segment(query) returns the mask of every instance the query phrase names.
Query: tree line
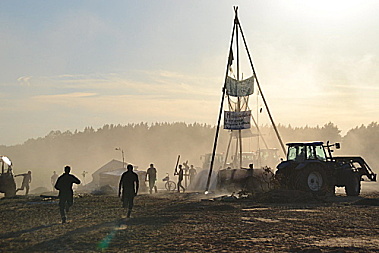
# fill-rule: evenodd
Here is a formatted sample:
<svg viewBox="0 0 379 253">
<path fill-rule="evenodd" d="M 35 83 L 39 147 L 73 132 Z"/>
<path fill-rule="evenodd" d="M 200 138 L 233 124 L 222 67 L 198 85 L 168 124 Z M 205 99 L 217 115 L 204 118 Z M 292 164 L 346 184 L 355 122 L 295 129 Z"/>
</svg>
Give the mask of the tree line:
<svg viewBox="0 0 379 253">
<path fill-rule="evenodd" d="M 154 163 L 158 170 L 158 176 L 163 178 L 165 173 L 173 173 L 177 156 L 181 154 L 181 163 L 186 161 L 197 166 L 202 166 L 200 158 L 203 154 L 212 152 L 215 135 L 216 127 L 208 124 L 195 123 L 189 124 L 183 122 L 146 124 L 142 123 L 122 125 L 107 124 L 100 128 L 87 127 L 82 131 L 65 131 L 53 130 L 44 137 L 29 139 L 22 144 L 10 146 L 0 146 L 0 155 L 8 156 L 13 162 L 15 173 L 21 173 L 29 170 L 33 171 L 35 181 L 48 186 L 51 174 L 55 171 L 60 175 L 65 165 L 71 165 L 75 174 L 79 175 L 84 171 L 88 171 L 89 175 L 113 159 L 122 161 L 121 149 L 124 153 L 125 162 L 135 164 L 142 170 L 146 170 L 150 163 Z M 341 142 L 341 150 L 335 151 L 335 155 L 352 155 L 364 157 L 374 171 L 378 172 L 377 168 L 379 164 L 376 154 L 378 150 L 377 144 L 379 140 L 379 126 L 377 122 L 373 122 L 366 126 L 364 125 L 351 129 L 343 137 L 337 126 L 330 122 L 322 126 L 310 127 L 311 126 L 296 127 L 281 125 L 277 126 L 284 143 L 299 141 L 320 141 Z M 259 127 L 262 137 L 269 147 L 281 149 L 275 134 L 271 126 L 266 125 Z M 218 141 L 217 152 L 225 152 L 230 138 L 230 132 L 221 129 Z M 257 137 L 251 137 L 244 141 L 244 150 L 251 151 L 258 149 L 257 143 L 264 143 Z M 253 134 L 258 132 L 252 130 Z"/>
</svg>

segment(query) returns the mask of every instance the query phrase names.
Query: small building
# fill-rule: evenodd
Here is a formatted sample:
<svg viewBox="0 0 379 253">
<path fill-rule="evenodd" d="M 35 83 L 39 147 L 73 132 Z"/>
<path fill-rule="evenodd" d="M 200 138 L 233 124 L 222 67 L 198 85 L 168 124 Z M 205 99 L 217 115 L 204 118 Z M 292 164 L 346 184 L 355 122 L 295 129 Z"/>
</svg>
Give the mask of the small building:
<svg viewBox="0 0 379 253">
<path fill-rule="evenodd" d="M 126 170 L 123 166 L 123 162 L 114 159 L 101 167 L 96 171 L 92 175 L 93 180 L 87 186 L 92 189 L 99 189 L 104 186 L 110 186 L 118 191 L 118 188 L 121 176 Z M 140 191 L 146 191 L 147 189 L 145 181 L 146 177 L 146 171 L 139 171 L 137 166 L 133 165 L 134 167 L 134 172 L 138 175 L 140 186 Z M 125 163 L 125 167 L 126 167 L 129 163 Z"/>
</svg>

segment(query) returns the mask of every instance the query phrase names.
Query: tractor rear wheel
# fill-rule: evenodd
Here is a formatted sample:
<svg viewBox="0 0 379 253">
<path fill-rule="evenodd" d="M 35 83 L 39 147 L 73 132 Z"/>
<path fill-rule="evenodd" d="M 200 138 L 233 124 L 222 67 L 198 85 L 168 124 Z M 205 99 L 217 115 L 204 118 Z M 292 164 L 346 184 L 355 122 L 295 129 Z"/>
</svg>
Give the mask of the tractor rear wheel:
<svg viewBox="0 0 379 253">
<path fill-rule="evenodd" d="M 360 194 L 361 188 L 361 182 L 360 177 L 359 175 L 355 173 L 350 173 L 352 174 L 348 176 L 347 181 L 345 187 L 345 191 L 347 196 L 357 196 Z"/>
<path fill-rule="evenodd" d="M 307 166 L 303 171 L 298 174 L 297 185 L 296 183 L 296 188 L 300 190 L 309 192 L 317 194 L 326 194 L 327 186 L 327 182 L 326 175 L 323 169 L 319 167 L 310 165 L 312 166 Z"/>
</svg>

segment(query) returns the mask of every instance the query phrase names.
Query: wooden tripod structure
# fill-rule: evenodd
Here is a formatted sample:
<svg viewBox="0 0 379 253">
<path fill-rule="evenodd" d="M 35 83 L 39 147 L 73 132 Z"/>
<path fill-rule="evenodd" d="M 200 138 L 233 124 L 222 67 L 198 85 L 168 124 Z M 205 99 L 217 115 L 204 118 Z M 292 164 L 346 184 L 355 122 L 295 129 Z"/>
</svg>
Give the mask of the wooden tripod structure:
<svg viewBox="0 0 379 253">
<path fill-rule="evenodd" d="M 215 154 L 216 152 L 219 133 L 224 102 L 226 91 L 226 86 L 229 70 L 233 60 L 234 59 L 232 51 L 233 48 L 234 38 L 236 39 L 236 46 L 237 76 L 237 80 L 239 80 L 239 45 L 238 41 L 239 35 L 240 32 L 253 74 L 256 83 L 269 117 L 270 120 L 280 144 L 283 152 L 285 155 L 285 147 L 276 126 L 263 93 L 256 74 L 252 60 L 242 28 L 238 18 L 238 8 L 236 5 L 234 8 L 235 15 L 234 22 L 230 44 L 229 51 L 229 55 L 226 70 L 223 88 L 222 91 L 221 103 L 219 111 L 218 122 L 216 130 L 211 160 L 210 166 L 205 192 L 208 192 L 213 169 Z M 238 130 L 239 147 L 240 151 L 240 167 L 242 167 L 242 147 L 241 130 Z M 238 102 L 237 111 L 240 110 L 240 98 L 238 98 Z"/>
</svg>

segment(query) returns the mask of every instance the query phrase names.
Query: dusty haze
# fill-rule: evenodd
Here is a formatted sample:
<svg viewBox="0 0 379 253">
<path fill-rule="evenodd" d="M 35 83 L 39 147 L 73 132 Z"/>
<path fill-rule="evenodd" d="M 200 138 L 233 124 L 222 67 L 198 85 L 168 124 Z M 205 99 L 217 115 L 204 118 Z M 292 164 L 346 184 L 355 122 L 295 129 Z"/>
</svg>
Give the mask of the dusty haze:
<svg viewBox="0 0 379 253">
<path fill-rule="evenodd" d="M 21 145 L 9 146 L 0 146 L 0 154 L 10 157 L 14 164 L 14 170 L 16 174 L 32 170 L 33 174 L 32 189 L 39 186 L 50 187 L 50 178 L 54 170 L 61 174 L 65 165 L 71 165 L 73 173 L 83 179 L 82 172 L 87 170 L 86 183 L 92 180 L 91 174 L 113 159 L 122 161 L 122 153 L 114 148 L 119 147 L 125 151 L 125 162 L 137 165 L 139 170 L 146 170 L 152 162 L 158 170 L 158 183 L 168 172 L 172 177 L 177 156 L 181 154 L 181 162 L 187 161 L 197 167 L 202 167 L 201 155 L 212 152 L 215 130 L 214 126 L 201 124 L 171 123 L 159 123 L 152 125 L 144 123 L 125 125 L 106 125 L 99 129 L 95 130 L 89 127 L 82 131 L 73 133 L 69 132 L 52 131 L 47 136 L 36 139 L 30 139 Z M 334 155 L 352 155 L 363 156 L 374 171 L 378 174 L 379 162 L 377 157 L 378 149 L 377 144 L 379 140 L 379 125 L 376 123 L 351 129 L 346 135 L 341 136 L 339 128 L 330 122 L 324 126 L 295 128 L 279 125 L 278 127 L 284 142 L 321 140 L 322 141 L 341 142 L 342 150 L 336 150 Z M 261 130 L 265 140 L 270 148 L 280 148 L 279 143 L 271 127 L 261 126 Z M 229 138 L 229 132 L 221 129 L 217 152 L 225 152 Z M 244 151 L 252 151 L 257 150 L 258 137 L 244 138 Z M 261 148 L 265 148 L 260 140 Z M 280 157 L 283 156 L 279 150 Z"/>
</svg>

